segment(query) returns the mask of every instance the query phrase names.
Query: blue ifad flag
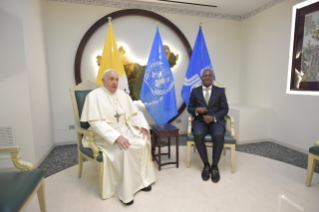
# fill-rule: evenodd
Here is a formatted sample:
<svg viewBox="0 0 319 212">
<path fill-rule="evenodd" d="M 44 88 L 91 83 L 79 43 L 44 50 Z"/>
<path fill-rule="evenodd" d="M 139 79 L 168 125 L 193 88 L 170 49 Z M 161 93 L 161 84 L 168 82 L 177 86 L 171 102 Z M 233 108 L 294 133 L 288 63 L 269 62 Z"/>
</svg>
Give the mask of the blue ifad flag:
<svg viewBox="0 0 319 212">
<path fill-rule="evenodd" d="M 208 52 L 203 34 L 202 30 L 200 25 L 199 30 L 196 39 L 191 57 L 185 77 L 181 93 L 181 95 L 183 99 L 187 106 L 188 106 L 190 95 L 192 90 L 196 85 L 200 85 L 201 83 L 201 74 L 205 69 L 209 69 L 213 70 Z"/>
<path fill-rule="evenodd" d="M 178 114 L 177 110 L 175 90 L 173 75 L 170 68 L 166 55 L 159 32 L 158 27 L 156 33 L 153 43 L 147 66 L 145 72 L 141 91 L 140 98 L 143 102 L 145 106 L 157 124 L 165 124 L 172 118 Z"/>
</svg>

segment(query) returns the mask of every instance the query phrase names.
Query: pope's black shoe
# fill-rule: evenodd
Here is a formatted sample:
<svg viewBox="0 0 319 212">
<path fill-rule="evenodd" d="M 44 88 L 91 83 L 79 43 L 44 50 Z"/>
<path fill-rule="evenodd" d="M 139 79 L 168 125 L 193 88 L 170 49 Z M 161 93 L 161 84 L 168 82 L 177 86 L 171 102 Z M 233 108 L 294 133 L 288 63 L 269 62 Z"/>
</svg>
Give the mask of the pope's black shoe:
<svg viewBox="0 0 319 212">
<path fill-rule="evenodd" d="M 220 176 L 218 167 L 211 167 L 211 180 L 215 183 L 216 183 L 220 180 Z"/>
<path fill-rule="evenodd" d="M 201 174 L 202 179 L 205 181 L 207 181 L 209 179 L 210 175 L 210 168 L 209 164 L 205 164 Z"/>
<path fill-rule="evenodd" d="M 145 187 L 142 189 L 140 190 L 143 191 L 147 192 L 151 191 L 152 188 L 150 184 L 149 186 Z"/>
<path fill-rule="evenodd" d="M 120 200 L 123 204 L 128 206 L 133 204 L 134 202 L 134 200 L 131 201 L 127 203 L 125 203 L 121 200 Z"/>
</svg>

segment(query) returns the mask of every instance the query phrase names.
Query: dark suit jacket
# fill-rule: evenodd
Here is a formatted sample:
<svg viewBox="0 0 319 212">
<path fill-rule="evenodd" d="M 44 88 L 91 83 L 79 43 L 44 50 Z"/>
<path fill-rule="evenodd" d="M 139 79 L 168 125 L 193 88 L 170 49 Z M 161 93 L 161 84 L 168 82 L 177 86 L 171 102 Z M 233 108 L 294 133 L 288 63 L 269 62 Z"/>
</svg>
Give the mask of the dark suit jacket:
<svg viewBox="0 0 319 212">
<path fill-rule="evenodd" d="M 212 84 L 212 89 L 209 102 L 207 106 L 203 95 L 203 93 L 202 86 L 195 88 L 192 90 L 189 102 L 188 108 L 188 112 L 193 115 L 194 119 L 193 118 L 192 124 L 193 126 L 197 124 L 198 123 L 203 121 L 203 115 L 199 114 L 196 117 L 195 112 L 197 107 L 207 107 L 208 111 L 208 113 L 204 115 L 209 115 L 214 116 L 218 123 L 224 126 L 225 128 L 225 121 L 224 117 L 227 115 L 228 111 L 228 106 L 224 88 L 220 88 L 213 85 Z"/>
</svg>

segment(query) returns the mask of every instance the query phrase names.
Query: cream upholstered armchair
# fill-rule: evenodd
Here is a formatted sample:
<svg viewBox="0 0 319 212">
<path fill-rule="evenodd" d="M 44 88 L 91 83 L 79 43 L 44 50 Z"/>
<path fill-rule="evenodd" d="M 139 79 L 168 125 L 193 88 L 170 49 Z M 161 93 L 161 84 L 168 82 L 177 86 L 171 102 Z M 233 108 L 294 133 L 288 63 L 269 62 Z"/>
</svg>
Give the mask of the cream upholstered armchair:
<svg viewBox="0 0 319 212">
<path fill-rule="evenodd" d="M 19 153 L 19 146 L 14 147 L 4 147 L 0 148 L 0 153 L 10 153 L 13 163 L 15 167 L 23 171 L 18 172 L 8 172 L 0 173 L 0 211 L 6 212 L 17 211 L 24 211 L 37 192 L 41 212 L 46 211 L 45 191 L 44 178 L 44 171 L 37 169 L 33 170 L 33 164 L 21 160 Z"/>
<path fill-rule="evenodd" d="M 319 139 L 315 142 L 314 146 L 309 148 L 308 160 L 307 175 L 307 180 L 306 184 L 309 188 L 310 187 L 314 171 L 316 162 L 316 160 L 319 160 Z"/>
<path fill-rule="evenodd" d="M 78 177 L 81 178 L 83 166 L 83 157 L 90 161 L 98 165 L 99 172 L 99 176 L 100 192 L 102 198 L 102 189 L 103 171 L 104 163 L 102 153 L 96 145 L 94 141 L 94 137 L 95 133 L 87 128 L 91 127 L 88 122 L 80 122 L 80 118 L 82 113 L 82 111 L 87 94 L 91 92 L 94 89 L 100 87 L 98 84 L 88 81 L 87 81 L 71 88 L 70 89 L 71 96 L 73 107 L 75 119 L 75 128 L 77 136 L 78 158 L 79 168 L 78 173 Z M 85 148 L 82 143 L 83 136 L 88 136 L 89 138 L 91 148 Z"/>
<path fill-rule="evenodd" d="M 234 118 L 228 115 L 226 116 L 225 117 L 225 125 L 226 127 L 224 137 L 224 150 L 223 154 L 225 155 L 227 146 L 229 149 L 230 147 L 231 157 L 231 172 L 234 173 L 235 167 L 235 153 L 236 143 L 234 125 Z M 196 148 L 195 145 L 194 137 L 192 131 L 192 116 L 189 116 L 188 120 L 188 124 L 187 145 L 187 166 L 189 169 L 190 165 L 190 161 L 191 147 L 194 146 L 194 152 Z M 213 144 L 211 136 L 208 133 L 205 137 L 205 142 L 206 146 L 213 146 Z M 226 86 L 215 81 L 213 82 L 214 86 L 220 87 L 225 89 L 226 96 L 227 98 L 227 88 Z"/>
</svg>

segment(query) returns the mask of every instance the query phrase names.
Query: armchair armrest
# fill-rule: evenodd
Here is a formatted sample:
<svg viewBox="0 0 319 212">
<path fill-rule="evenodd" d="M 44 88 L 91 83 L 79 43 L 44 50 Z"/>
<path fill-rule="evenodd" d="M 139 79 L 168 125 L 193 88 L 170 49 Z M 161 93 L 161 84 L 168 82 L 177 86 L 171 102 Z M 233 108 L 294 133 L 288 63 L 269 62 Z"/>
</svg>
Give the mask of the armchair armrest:
<svg viewBox="0 0 319 212">
<path fill-rule="evenodd" d="M 94 136 L 95 134 L 96 133 L 91 130 L 84 129 L 78 126 L 75 126 L 76 131 L 81 134 L 88 136 Z"/>
<path fill-rule="evenodd" d="M 188 120 L 188 131 L 187 135 L 190 135 L 192 132 L 192 117 L 193 116 L 189 115 Z"/>
<path fill-rule="evenodd" d="M 235 134 L 234 123 L 234 118 L 232 116 L 228 115 L 224 116 L 228 119 L 229 119 L 230 123 L 230 129 L 231 137 L 235 138 Z"/>
<path fill-rule="evenodd" d="M 92 149 L 94 158 L 95 160 L 99 154 L 99 149 L 96 145 L 94 139 L 95 132 L 92 132 L 94 131 L 84 129 L 78 126 L 75 126 L 75 128 L 77 132 L 77 133 L 82 134 L 89 137 L 90 148 Z"/>
<path fill-rule="evenodd" d="M 19 146 L 16 146 L 12 147 L 4 147 L 0 148 L 0 153 L 9 153 L 11 154 L 11 158 L 15 167 L 25 172 L 33 170 L 34 167 L 32 163 L 21 160 L 21 156 L 19 154 Z"/>
<path fill-rule="evenodd" d="M 230 123 L 230 129 L 231 137 L 235 138 L 234 120 L 234 118 L 232 116 L 228 115 L 227 116 L 226 114 L 225 119 L 229 119 Z M 188 118 L 188 131 L 187 135 L 190 135 L 192 132 L 192 117 L 191 114 Z"/>
</svg>

